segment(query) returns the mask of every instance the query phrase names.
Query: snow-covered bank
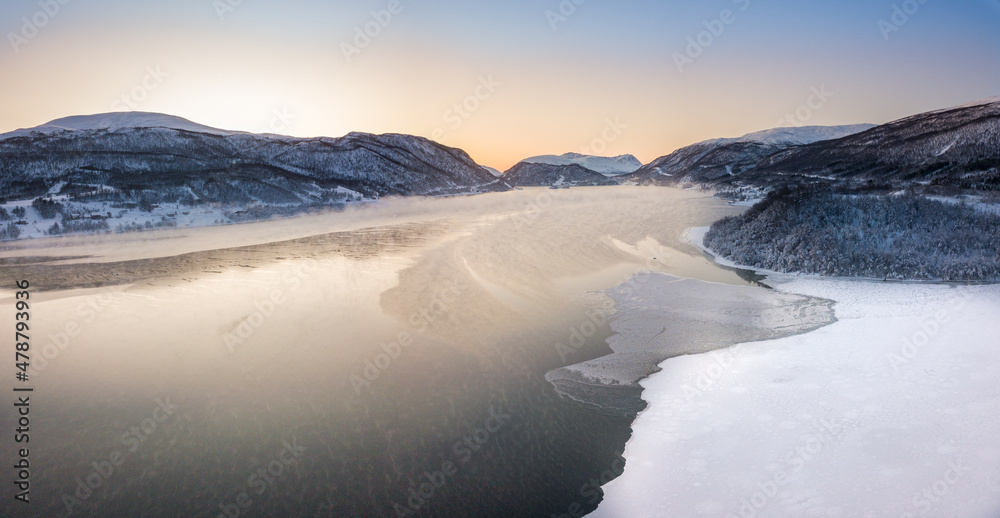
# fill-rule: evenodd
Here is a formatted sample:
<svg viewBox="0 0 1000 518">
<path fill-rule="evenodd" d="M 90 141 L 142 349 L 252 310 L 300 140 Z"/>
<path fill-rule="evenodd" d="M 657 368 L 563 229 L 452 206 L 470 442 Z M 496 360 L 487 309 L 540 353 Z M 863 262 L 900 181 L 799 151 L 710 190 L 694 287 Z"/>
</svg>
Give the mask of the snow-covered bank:
<svg viewBox="0 0 1000 518">
<path fill-rule="evenodd" d="M 687 230 L 683 236 L 682 239 L 712 256 L 712 260 L 719 265 L 736 268 L 751 268 L 745 266 L 739 265 L 732 261 L 720 256 L 705 246 L 704 239 L 711 227 L 695 227 Z"/>
<path fill-rule="evenodd" d="M 723 351 L 672 358 L 660 363 L 661 371 L 642 382 L 649 407 L 637 417 L 625 454 L 627 461 L 623 476 L 604 486 L 605 498 L 593 517 L 692 516 L 743 517 L 892 517 L 943 516 L 996 518 L 1000 512 L 1000 362 L 996 361 L 1000 338 L 1000 286 L 952 286 L 788 277 L 772 281 L 780 291 L 833 299 L 839 321 L 818 331 L 771 341 L 743 344 Z"/>
</svg>

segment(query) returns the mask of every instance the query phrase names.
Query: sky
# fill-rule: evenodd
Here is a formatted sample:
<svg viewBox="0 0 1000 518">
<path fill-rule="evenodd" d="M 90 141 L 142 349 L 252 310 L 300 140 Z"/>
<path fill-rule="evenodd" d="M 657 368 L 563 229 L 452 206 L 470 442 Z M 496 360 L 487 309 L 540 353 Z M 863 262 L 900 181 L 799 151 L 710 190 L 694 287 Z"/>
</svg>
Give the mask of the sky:
<svg viewBox="0 0 1000 518">
<path fill-rule="evenodd" d="M 1000 0 L 701 0 L 697 1 L 583 0 L 368 0 L 340 1 L 290 0 L 4 0 L 0 5 L 0 132 L 39 125 L 63 116 L 134 110 L 167 113 L 219 128 L 302 136 L 341 136 L 352 131 L 420 135 L 467 151 L 478 163 L 505 170 L 527 156 L 573 152 L 609 156 L 632 153 L 644 163 L 700 140 L 734 136 L 779 126 L 879 123 L 1000 94 Z"/>
</svg>

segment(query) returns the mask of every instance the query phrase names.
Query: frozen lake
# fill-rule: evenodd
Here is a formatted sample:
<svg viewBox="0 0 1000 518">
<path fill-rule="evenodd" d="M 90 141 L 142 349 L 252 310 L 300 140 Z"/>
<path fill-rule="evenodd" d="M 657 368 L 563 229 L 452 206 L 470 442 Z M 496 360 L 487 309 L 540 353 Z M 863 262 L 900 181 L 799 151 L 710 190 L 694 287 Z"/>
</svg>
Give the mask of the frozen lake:
<svg viewBox="0 0 1000 518">
<path fill-rule="evenodd" d="M 40 515 L 219 516 L 542 516 L 595 509 L 600 497 L 597 486 L 621 472 L 622 454 L 639 401 L 638 379 L 667 357 L 760 337 L 769 324 L 803 308 L 803 299 L 781 301 L 746 273 L 718 267 L 681 237 L 685 230 L 742 210 L 700 193 L 675 189 L 614 187 L 561 190 L 536 189 L 453 199 L 392 199 L 342 212 L 235 226 L 103 236 L 76 236 L 2 244 L 0 262 L 3 278 L 29 278 L 33 288 L 33 511 Z M 642 305 L 620 290 L 629 283 L 668 278 L 685 282 L 661 288 L 676 291 L 674 309 L 656 317 L 667 323 L 648 328 L 614 320 L 615 304 Z M 708 309 L 717 297 L 726 300 L 725 319 L 716 322 Z M 545 375 L 577 364 L 558 388 Z M 10 291 L 0 292 L 0 305 L 10 314 L 14 301 Z M 777 320 L 759 319 L 735 332 L 732 324 L 751 320 L 763 312 Z M 3 426 L 13 425 L 13 415 L 3 413 Z"/>
</svg>

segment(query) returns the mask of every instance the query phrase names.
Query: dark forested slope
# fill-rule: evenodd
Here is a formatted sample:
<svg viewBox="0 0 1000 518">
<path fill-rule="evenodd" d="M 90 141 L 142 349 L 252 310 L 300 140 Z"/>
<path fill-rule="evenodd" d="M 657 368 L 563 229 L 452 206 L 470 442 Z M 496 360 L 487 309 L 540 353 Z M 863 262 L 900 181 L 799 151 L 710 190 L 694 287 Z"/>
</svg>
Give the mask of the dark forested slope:
<svg viewBox="0 0 1000 518">
<path fill-rule="evenodd" d="M 966 204 L 952 204 L 912 195 L 880 196 L 838 194 L 828 188 L 779 189 L 742 215 L 726 218 L 715 223 L 705 237 L 705 245 L 718 254 L 737 263 L 776 271 L 887 279 L 937 279 L 959 281 L 1000 280 L 1000 216 L 984 212 Z"/>
</svg>

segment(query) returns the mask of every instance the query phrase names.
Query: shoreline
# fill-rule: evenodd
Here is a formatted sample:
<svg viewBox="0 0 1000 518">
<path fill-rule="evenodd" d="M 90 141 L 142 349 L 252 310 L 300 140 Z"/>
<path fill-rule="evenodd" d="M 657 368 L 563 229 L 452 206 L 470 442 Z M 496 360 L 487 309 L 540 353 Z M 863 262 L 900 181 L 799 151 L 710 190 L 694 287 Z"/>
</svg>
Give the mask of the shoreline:
<svg viewBox="0 0 1000 518">
<path fill-rule="evenodd" d="M 597 292 L 611 298 L 614 310 L 609 322 L 614 333 L 606 340 L 612 354 L 551 370 L 545 376 L 561 395 L 578 402 L 614 413 L 620 413 L 624 407 L 640 409 L 625 415 L 636 416 L 648 403 L 642 396 L 642 383 L 661 370 L 661 364 L 670 358 L 731 348 L 742 343 L 780 339 L 810 332 L 837 322 L 833 300 L 778 291 L 756 282 L 757 286 L 738 286 L 680 277 L 663 272 L 643 272 L 617 287 Z M 615 399 L 626 389 L 637 394 L 640 400 L 636 405 L 625 405 Z M 657 298 L 669 298 L 669 303 L 658 303 Z"/>
<path fill-rule="evenodd" d="M 918 392 L 922 386 L 941 383 L 935 372 L 960 352 L 974 358 L 984 354 L 983 345 L 999 332 L 981 316 L 995 313 L 1000 294 L 997 283 L 965 283 L 822 277 L 752 269 L 765 275 L 776 292 L 825 297 L 834 302 L 838 318 L 826 326 L 774 340 L 741 342 L 720 350 L 728 360 L 724 365 L 714 353 L 668 358 L 640 382 L 645 409 L 636 416 L 625 452 L 625 473 L 604 486 L 605 497 L 591 516 L 655 516 L 651 509 L 669 509 L 678 515 L 747 516 L 860 515 L 881 507 L 877 515 L 915 515 L 927 513 L 931 502 L 912 497 L 942 474 L 923 466 L 962 457 L 953 443 L 961 439 L 961 426 L 938 419 L 919 403 L 902 417 L 903 426 L 884 414 L 921 398 L 899 391 L 864 389 L 862 382 L 844 381 L 831 374 L 830 362 L 875 387 L 904 383 L 892 377 L 912 378 Z M 950 416 L 966 414 L 968 425 L 1000 431 L 1000 420 L 988 418 L 1000 409 L 1000 390 L 978 384 L 979 393 L 927 392 L 926 399 L 953 397 L 964 404 L 943 405 L 937 410 Z M 966 516 L 994 516 L 1000 509 L 1000 489 L 981 486 L 972 490 L 967 486 L 934 496 Z M 889 493 L 895 488 L 878 475 L 890 468 L 878 459 L 880 450 L 896 448 L 889 460 L 914 474 L 897 484 L 898 500 L 879 501 L 862 493 L 859 484 L 844 484 L 837 480 L 868 479 L 867 488 L 882 484 Z M 1000 452 L 981 436 L 966 440 L 968 450 L 974 450 L 971 468 L 989 477 L 1000 473 Z M 746 268 L 716 255 L 701 242 L 708 227 L 687 229 L 682 238 L 725 268 Z M 908 434 L 923 436 L 924 446 L 899 451 L 897 442 L 909 442 Z M 803 369 L 830 377 L 826 386 L 801 374 Z M 769 432 L 739 441 L 744 426 Z M 963 369 L 1000 370 L 968 359 Z M 795 455 L 804 441 L 818 450 L 806 456 Z M 979 318 L 957 308 L 955 299 L 971 305 Z M 795 358 L 798 366 L 789 370 L 789 361 L 774 361 L 775 354 Z M 759 397 L 746 398 L 760 391 L 774 395 L 762 403 Z M 871 402 L 901 397 L 899 406 Z M 963 334 L 983 337 L 977 342 L 959 338 Z M 832 481 L 822 478 L 832 472 L 843 473 Z M 925 340 L 940 347 L 913 345 Z M 841 394 L 829 386 L 844 383 Z M 983 372 L 976 379 L 998 379 Z M 929 364 L 926 370 L 916 370 L 916 363 Z M 824 457 L 821 452 L 831 450 L 839 455 Z M 759 466 L 777 466 L 778 471 L 763 470 Z M 958 377 L 942 386 L 967 381 Z M 729 438 L 719 434 L 720 429 L 730 429 Z M 946 324 L 961 319 L 967 325 Z M 746 413 L 749 421 L 733 418 Z M 977 402 L 987 394 L 987 404 Z"/>
<path fill-rule="evenodd" d="M 752 271 L 768 278 L 775 278 L 782 280 L 793 278 L 804 278 L 855 281 L 866 281 L 880 283 L 913 284 L 969 285 L 971 286 L 1000 284 L 1000 281 L 980 280 L 956 281 L 941 279 L 883 279 L 866 277 L 832 276 L 808 273 L 790 272 L 781 272 L 749 265 L 739 264 L 722 256 L 704 244 L 704 238 L 711 227 L 693 227 L 686 230 L 682 236 L 683 240 L 702 251 L 715 263 L 723 267 L 731 269 Z"/>
<path fill-rule="evenodd" d="M 597 503 L 580 499 L 579 488 L 617 463 L 631 431 L 631 418 L 603 415 L 558 396 L 542 375 L 562 362 L 558 343 L 571 345 L 570 362 L 604 354 L 607 329 L 583 310 L 593 290 L 616 286 L 644 267 L 686 272 L 736 284 L 742 281 L 676 242 L 685 227 L 707 223 L 733 211 L 716 200 L 671 189 L 613 189 L 562 190 L 509 193 L 466 199 L 403 201 L 346 221 L 318 221 L 294 233 L 325 236 L 362 219 L 369 226 L 417 213 L 417 221 L 456 220 L 434 233 L 424 224 L 372 240 L 324 236 L 224 252 L 219 245 L 277 235 L 287 225 L 255 224 L 240 232 L 200 231 L 177 242 L 159 241 L 151 252 L 141 240 L 128 245 L 97 242 L 115 259 L 188 248 L 214 247 L 212 252 L 176 265 L 223 272 L 128 287 L 115 300 L 97 300 L 93 321 L 75 311 L 87 296 L 71 296 L 40 302 L 36 334 L 55 337 L 72 323 L 82 330 L 46 364 L 44 375 L 55 414 L 83 424 L 113 422 L 124 409 L 141 409 L 143 398 L 168 393 L 192 412 L 192 435 L 158 431 L 146 447 L 155 449 L 170 440 L 186 459 L 191 451 L 203 452 L 200 463 L 254 467 L 272 432 L 259 423 L 279 418 L 298 432 L 303 445 L 327 452 L 288 476 L 291 487 L 317 487 L 295 505 L 308 511 L 328 502 L 350 516 L 365 508 L 388 514 L 426 470 L 436 470 L 455 439 L 472 434 L 492 405 L 512 416 L 512 426 L 498 431 L 473 459 L 475 470 L 519 497 L 511 503 L 482 488 L 477 474 L 450 479 L 451 498 L 437 497 L 433 513 L 442 515 L 559 512 L 577 503 L 589 512 Z M 118 438 L 110 428 L 79 437 L 57 427 L 46 431 L 53 455 L 88 463 L 87 454 Z M 145 480 L 123 499 L 92 499 L 111 514 L 143 499 L 142 494 L 165 494 L 164 483 L 191 471 L 178 463 L 164 463 L 157 478 Z M 327 457 L 355 459 L 341 473 L 358 481 L 357 495 L 331 487 Z M 273 377 L 277 357 L 309 358 L 294 368 L 294 383 L 282 383 Z M 204 501 L 229 500 L 231 484 L 224 478 L 203 485 Z M 56 266 L 46 260 L 46 269 L 30 276 L 32 285 L 59 285 Z M 388 446 L 400 477 L 386 481 L 383 460 Z M 242 410 L 219 428 L 217 410 L 233 406 Z M 81 407 L 74 398 L 85 396 L 109 403 L 92 409 Z M 54 485 L 73 488 L 72 471 L 53 478 Z M 174 266 L 172 260 L 143 268 L 159 273 Z M 261 512 L 281 515 L 277 505 L 262 503 Z M 197 515 L 192 502 L 180 502 L 176 508 Z M 41 500 L 42 510 L 57 507 L 60 502 Z M 93 371 L 107 374 L 94 385 Z"/>
</svg>

